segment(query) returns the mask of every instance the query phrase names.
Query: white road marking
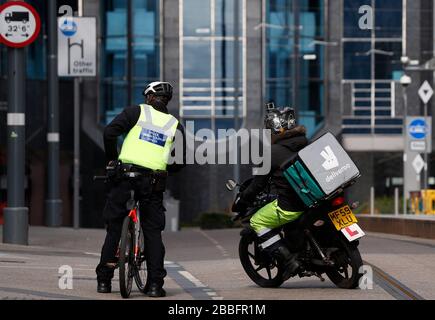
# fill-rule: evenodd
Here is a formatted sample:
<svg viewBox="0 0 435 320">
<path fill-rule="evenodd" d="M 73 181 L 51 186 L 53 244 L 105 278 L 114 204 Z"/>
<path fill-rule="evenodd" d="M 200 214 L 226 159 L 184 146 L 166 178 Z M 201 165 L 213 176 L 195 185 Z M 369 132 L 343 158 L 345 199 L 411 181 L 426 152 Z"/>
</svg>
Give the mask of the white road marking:
<svg viewBox="0 0 435 320">
<path fill-rule="evenodd" d="M 200 288 L 206 287 L 201 281 L 196 278 L 190 273 L 188 271 L 184 271 L 178 271 L 179 273 L 191 282 L 195 284 L 195 286 L 199 287 Z"/>
<path fill-rule="evenodd" d="M 100 253 L 86 252 L 83 253 L 87 255 L 100 256 L 101 254 Z"/>
<path fill-rule="evenodd" d="M 216 240 L 203 231 L 201 230 L 197 231 L 200 233 L 206 238 L 214 244 L 217 249 L 221 252 L 222 256 L 226 258 L 230 256 L 229 255 L 225 248 L 222 247 L 217 240 Z"/>
</svg>

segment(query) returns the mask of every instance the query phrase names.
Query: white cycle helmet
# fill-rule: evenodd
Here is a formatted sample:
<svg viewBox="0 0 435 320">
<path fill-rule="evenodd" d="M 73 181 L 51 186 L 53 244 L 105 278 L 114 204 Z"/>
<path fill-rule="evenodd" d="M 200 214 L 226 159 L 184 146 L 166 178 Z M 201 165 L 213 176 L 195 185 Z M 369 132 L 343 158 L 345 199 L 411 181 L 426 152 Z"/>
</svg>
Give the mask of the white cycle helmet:
<svg viewBox="0 0 435 320">
<path fill-rule="evenodd" d="M 173 89 L 172 85 L 167 82 L 163 82 L 157 81 L 151 83 L 147 85 L 143 92 L 143 95 L 146 96 L 150 94 L 152 94 L 158 96 L 163 96 L 168 98 L 168 100 L 172 100 Z"/>
</svg>

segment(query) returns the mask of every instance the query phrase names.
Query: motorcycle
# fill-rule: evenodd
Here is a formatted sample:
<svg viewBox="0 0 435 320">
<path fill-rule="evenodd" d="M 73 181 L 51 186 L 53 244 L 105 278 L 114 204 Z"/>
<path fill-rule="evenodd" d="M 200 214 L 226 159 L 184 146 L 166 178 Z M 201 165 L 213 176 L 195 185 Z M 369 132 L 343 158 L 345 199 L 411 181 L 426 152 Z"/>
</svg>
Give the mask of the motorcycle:
<svg viewBox="0 0 435 320">
<path fill-rule="evenodd" d="M 297 258 L 301 266 L 296 276 L 302 277 L 318 277 L 321 281 L 325 281 L 324 274 L 339 288 L 354 289 L 358 287 L 362 272 L 361 268 L 363 263 L 358 247 L 359 241 L 365 234 L 357 224 L 357 220 L 351 209 L 358 208 L 358 203 L 346 204 L 342 192 L 332 199 L 326 200 L 315 208 L 309 209 L 297 220 L 280 227 L 277 231 L 285 241 L 290 252 L 297 254 Z M 250 226 L 250 218 L 262 207 L 277 198 L 271 191 L 271 182 L 265 191 L 259 194 L 250 207 L 234 216 L 232 221 L 240 221 L 243 227 L 239 244 L 239 257 L 244 270 L 251 280 L 261 287 L 270 288 L 280 287 L 283 283 L 282 275 L 284 271 L 283 267 L 278 261 L 261 250 L 256 232 Z M 226 186 L 229 191 L 234 191 L 237 187 L 240 194 L 253 180 L 249 179 L 240 185 L 233 180 L 228 180 Z"/>
</svg>

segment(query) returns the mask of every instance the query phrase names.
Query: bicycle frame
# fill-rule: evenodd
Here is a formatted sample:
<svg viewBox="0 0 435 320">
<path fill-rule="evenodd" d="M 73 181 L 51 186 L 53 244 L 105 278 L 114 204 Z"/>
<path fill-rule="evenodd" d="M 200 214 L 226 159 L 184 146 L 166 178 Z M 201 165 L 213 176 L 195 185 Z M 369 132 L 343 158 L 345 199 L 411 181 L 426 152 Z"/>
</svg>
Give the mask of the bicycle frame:
<svg viewBox="0 0 435 320">
<path fill-rule="evenodd" d="M 140 218 L 139 203 L 137 202 L 132 210 L 130 210 L 129 216 L 132 221 L 133 221 L 134 225 L 135 244 L 134 251 L 134 261 L 136 264 L 138 256 L 140 253 L 139 241 L 141 229 L 140 220 Z"/>
</svg>

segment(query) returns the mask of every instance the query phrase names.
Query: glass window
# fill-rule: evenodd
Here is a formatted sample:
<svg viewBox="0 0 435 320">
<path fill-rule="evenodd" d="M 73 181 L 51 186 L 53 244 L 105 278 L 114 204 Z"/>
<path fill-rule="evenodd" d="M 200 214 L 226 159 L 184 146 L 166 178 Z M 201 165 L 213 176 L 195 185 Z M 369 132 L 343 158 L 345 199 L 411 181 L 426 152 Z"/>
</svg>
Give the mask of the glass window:
<svg viewBox="0 0 435 320">
<path fill-rule="evenodd" d="M 397 80 L 396 75 L 400 73 L 403 69 L 403 67 L 400 60 L 402 55 L 402 42 L 378 42 L 375 46 L 377 54 L 375 56 L 375 79 L 390 79 Z"/>
<path fill-rule="evenodd" d="M 215 0 L 215 36 L 234 36 L 234 16 L 233 12 L 234 6 L 234 0 Z M 239 10 L 239 21 L 242 21 L 242 10 Z"/>
<path fill-rule="evenodd" d="M 184 36 L 209 36 L 211 33 L 211 17 L 210 13 L 211 9 L 211 0 L 183 0 L 183 32 Z"/>
<path fill-rule="evenodd" d="M 318 40 L 323 40 L 324 30 L 324 4 L 322 0 L 315 1 L 302 0 L 295 3 L 291 0 L 268 0 L 266 4 L 266 22 L 266 100 L 275 102 L 277 106 L 293 106 L 295 102 L 298 112 L 299 122 L 307 127 L 309 134 L 314 134 L 324 119 L 324 82 L 323 78 L 324 56 L 324 48 L 318 44 Z M 295 57 L 295 46 L 299 46 L 299 55 Z M 296 74 L 300 83 L 295 83 Z M 295 21 L 299 21 L 299 26 L 295 26 Z M 297 31 L 299 37 L 295 37 Z M 294 96 L 295 91 L 298 95 Z"/>
<path fill-rule="evenodd" d="M 375 15 L 375 22 L 376 26 L 375 31 L 376 37 L 381 37 L 385 38 L 389 37 L 402 38 L 402 0 L 376 0 Z"/>
<path fill-rule="evenodd" d="M 182 48 L 180 65 L 182 69 L 182 78 L 180 91 L 181 95 L 181 104 L 180 115 L 185 120 L 195 120 L 195 131 L 205 127 L 217 129 L 234 127 L 234 112 L 235 108 L 234 89 L 234 17 L 233 13 L 234 0 L 185 0 L 181 2 L 183 7 L 182 28 L 183 32 L 182 43 Z M 238 105 L 240 118 L 244 116 L 245 109 L 243 97 L 245 90 L 243 79 L 243 68 L 245 55 L 243 38 L 244 34 L 242 19 L 243 8 L 246 0 L 239 0 L 240 10 L 240 30 L 239 49 L 240 55 L 239 84 L 240 96 Z M 214 25 L 210 24 L 214 21 Z"/>
<path fill-rule="evenodd" d="M 343 57 L 344 69 L 344 79 L 370 79 L 371 69 L 371 51 L 370 53 L 371 45 L 369 42 L 345 42 L 343 47 L 344 53 Z"/>
<path fill-rule="evenodd" d="M 376 37 L 391 38 L 400 38 L 402 35 L 402 0 L 346 0 L 344 3 L 344 38 L 370 38 L 372 35 L 372 29 L 362 29 L 360 26 L 360 22 L 366 12 L 360 12 L 360 8 L 364 6 L 368 6 L 372 7 L 373 11 L 374 30 Z"/>
<path fill-rule="evenodd" d="M 211 44 L 209 40 L 204 41 L 198 40 L 185 40 L 183 46 L 183 52 L 184 56 L 183 65 L 183 74 L 185 78 L 190 79 L 209 79 L 211 76 Z"/>
<path fill-rule="evenodd" d="M 343 14 L 344 18 L 344 38 L 371 38 L 371 29 L 360 29 L 360 20 L 363 14 L 359 13 L 360 8 L 363 6 L 372 6 L 372 0 L 343 0 L 344 10 Z"/>
<path fill-rule="evenodd" d="M 122 0 L 104 1 L 103 10 L 103 41 L 101 65 L 101 69 L 103 76 L 101 85 L 103 116 L 102 122 L 108 122 L 117 114 L 130 103 L 128 99 L 128 90 L 131 90 L 132 103 L 139 103 L 143 100 L 142 93 L 145 84 L 159 79 L 160 73 L 160 43 L 159 12 L 159 0 L 132 0 L 132 14 L 128 14 L 127 2 Z M 130 20 L 132 25 L 132 36 L 131 40 L 132 56 L 129 61 L 128 56 L 128 24 Z M 130 68 L 132 75 L 132 82 L 129 86 L 127 76 Z"/>
</svg>

